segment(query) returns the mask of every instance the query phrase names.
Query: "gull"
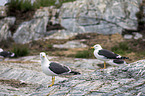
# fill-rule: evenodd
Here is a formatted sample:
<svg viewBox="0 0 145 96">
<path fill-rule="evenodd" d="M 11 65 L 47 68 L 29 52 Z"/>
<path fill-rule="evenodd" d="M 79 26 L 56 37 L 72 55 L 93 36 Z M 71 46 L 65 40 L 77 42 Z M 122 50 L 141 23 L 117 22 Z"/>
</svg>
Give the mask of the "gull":
<svg viewBox="0 0 145 96">
<path fill-rule="evenodd" d="M 54 85 L 55 80 L 55 76 L 60 75 L 77 75 L 81 73 L 74 71 L 73 71 L 68 67 L 55 62 L 50 62 L 47 58 L 46 54 L 43 52 L 40 53 L 41 65 L 42 69 L 43 73 L 44 73 L 49 76 L 52 76 L 52 84 L 47 87 L 52 87 L 50 86 Z"/>
<path fill-rule="evenodd" d="M 114 59 L 113 60 L 119 59 L 118 60 L 126 59 L 130 59 L 127 57 L 123 57 L 108 50 L 102 48 L 101 45 L 97 44 L 95 45 L 92 47 L 90 47 L 95 49 L 94 52 L 94 56 L 98 59 L 104 61 L 104 68 L 103 69 L 107 68 L 106 67 L 106 61 Z"/>
</svg>

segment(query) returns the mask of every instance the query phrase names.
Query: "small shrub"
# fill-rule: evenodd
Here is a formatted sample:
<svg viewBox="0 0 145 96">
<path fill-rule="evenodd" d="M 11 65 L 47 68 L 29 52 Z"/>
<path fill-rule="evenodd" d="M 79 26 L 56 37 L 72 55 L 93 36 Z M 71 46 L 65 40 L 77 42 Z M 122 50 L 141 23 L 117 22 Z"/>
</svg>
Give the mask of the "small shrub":
<svg viewBox="0 0 145 96">
<path fill-rule="evenodd" d="M 75 58 L 89 58 L 93 57 L 93 51 L 91 50 L 86 50 L 82 51 L 78 51 L 75 55 Z"/>
<path fill-rule="evenodd" d="M 121 42 L 117 45 L 119 46 L 115 46 L 110 49 L 114 52 L 114 53 L 123 55 L 127 53 L 130 53 L 132 51 L 129 47 L 127 42 Z"/>
<path fill-rule="evenodd" d="M 16 57 L 25 56 L 29 54 L 29 50 L 27 46 L 25 45 L 19 44 L 15 44 L 12 49 L 12 52 L 14 52 Z"/>
<path fill-rule="evenodd" d="M 7 3 L 8 7 L 8 10 L 9 12 L 14 11 L 18 11 L 19 9 L 20 12 L 24 12 L 28 11 L 33 10 L 37 7 L 35 4 L 35 7 L 32 3 L 31 5 L 31 0 L 8 0 L 8 5 Z"/>
</svg>

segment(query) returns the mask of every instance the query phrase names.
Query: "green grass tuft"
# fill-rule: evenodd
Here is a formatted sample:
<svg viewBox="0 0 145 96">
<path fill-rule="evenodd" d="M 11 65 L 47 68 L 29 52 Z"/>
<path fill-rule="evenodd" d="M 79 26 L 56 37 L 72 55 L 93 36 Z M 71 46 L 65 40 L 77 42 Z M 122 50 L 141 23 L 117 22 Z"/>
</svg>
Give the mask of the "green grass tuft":
<svg viewBox="0 0 145 96">
<path fill-rule="evenodd" d="M 127 42 L 121 42 L 117 45 L 119 46 L 115 46 L 111 48 L 112 51 L 117 54 L 124 55 L 127 53 L 130 53 L 132 51 L 131 48 L 130 49 Z"/>
<path fill-rule="evenodd" d="M 25 56 L 29 54 L 29 50 L 27 46 L 25 45 L 19 44 L 15 44 L 12 49 L 12 52 L 14 52 L 16 56 L 16 57 Z"/>
<path fill-rule="evenodd" d="M 41 7 L 45 7 L 54 6 L 58 8 L 62 6 L 63 3 L 77 1 L 75 0 L 59 0 L 59 4 L 56 4 L 56 0 L 36 0 L 35 3 L 34 1 L 32 5 L 31 0 L 8 0 L 8 5 L 7 3 L 8 7 L 8 11 L 10 12 L 13 11 L 17 11 L 17 10 L 21 12 L 25 12 L 30 11 L 37 9 Z"/>
<path fill-rule="evenodd" d="M 32 3 L 31 5 L 31 0 L 8 0 L 9 3 L 7 4 L 8 6 L 8 10 L 11 11 L 17 10 L 15 11 L 19 10 L 20 12 L 24 12 L 28 11 L 33 10 L 37 7 L 35 4 L 35 7 Z"/>
<path fill-rule="evenodd" d="M 75 54 L 75 58 L 89 58 L 93 57 L 93 50 L 85 50 L 83 51 L 79 51 Z"/>
</svg>

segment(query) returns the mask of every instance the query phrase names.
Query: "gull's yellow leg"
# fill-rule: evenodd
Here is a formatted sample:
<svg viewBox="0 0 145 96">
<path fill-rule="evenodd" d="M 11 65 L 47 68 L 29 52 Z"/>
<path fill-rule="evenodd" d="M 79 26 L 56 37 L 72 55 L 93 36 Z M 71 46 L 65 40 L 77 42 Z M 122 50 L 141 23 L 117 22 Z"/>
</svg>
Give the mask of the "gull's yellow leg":
<svg viewBox="0 0 145 96">
<path fill-rule="evenodd" d="M 50 86 L 54 85 L 55 80 L 55 76 L 52 76 L 52 84 L 47 87 L 52 87 Z"/>
<path fill-rule="evenodd" d="M 106 62 L 104 60 L 104 68 L 102 69 L 106 69 Z"/>
</svg>

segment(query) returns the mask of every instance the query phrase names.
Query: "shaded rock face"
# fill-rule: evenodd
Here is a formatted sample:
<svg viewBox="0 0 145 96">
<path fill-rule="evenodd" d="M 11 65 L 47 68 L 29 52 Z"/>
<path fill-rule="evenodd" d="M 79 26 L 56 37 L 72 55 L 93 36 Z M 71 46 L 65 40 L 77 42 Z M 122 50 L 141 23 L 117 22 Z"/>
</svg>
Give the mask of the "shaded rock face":
<svg viewBox="0 0 145 96">
<path fill-rule="evenodd" d="M 106 69 L 98 69 L 97 64 L 103 63 L 103 62 L 96 59 L 85 59 L 69 58 L 51 57 L 47 57 L 52 61 L 58 61 L 63 64 L 68 66 L 73 70 L 75 70 L 81 72 L 81 75 L 69 76 L 57 76 L 56 79 L 55 84 L 51 87 L 47 88 L 47 87 L 51 82 L 51 76 L 48 76 L 43 73 L 42 73 L 40 61 L 39 56 L 26 56 L 28 57 L 24 57 L 17 59 L 20 60 L 19 62 L 13 61 L 13 63 L 11 58 L 11 62 L 1 62 L 0 65 L 1 66 L 0 71 L 0 95 L 19 95 L 26 96 L 24 95 L 39 96 L 47 95 L 54 96 L 63 96 L 67 95 L 74 96 L 82 95 L 89 96 L 101 96 L 134 96 L 144 96 L 145 94 L 145 60 L 141 60 L 127 65 L 121 65 L 118 67 L 109 67 Z"/>
<path fill-rule="evenodd" d="M 32 20 L 24 22 L 20 25 L 19 26 L 15 33 L 13 34 L 13 38 L 16 43 L 20 43 L 23 44 L 27 43 L 33 40 L 37 40 L 48 35 L 47 30 L 47 26 L 48 22 L 51 22 L 53 24 L 58 24 L 58 20 L 59 19 L 55 18 L 55 14 L 56 15 L 58 10 L 52 7 L 45 7 L 41 9 L 39 9 L 37 10 L 34 15 Z"/>
<path fill-rule="evenodd" d="M 34 17 L 32 20 L 24 22 L 20 25 L 19 26 L 15 33 L 13 34 L 13 38 L 16 43 L 20 43 L 22 44 L 27 43 L 32 40 L 37 40 L 42 37 L 44 37 L 44 36 L 46 32 L 46 28 L 49 16 L 48 10 L 45 7 L 44 9 L 40 9 L 35 12 Z"/>
<path fill-rule="evenodd" d="M 136 16 L 136 14 L 139 10 L 139 4 L 142 3 L 138 0 L 123 0 L 125 1 L 117 0 L 108 0 L 110 1 L 102 0 L 77 0 L 77 1 L 70 3 L 63 4 L 60 11 L 60 18 L 61 24 L 64 28 L 68 29 L 54 35 L 54 38 L 59 39 L 58 36 L 63 37 L 67 39 L 68 37 L 68 35 L 64 35 L 70 33 L 70 37 L 73 33 L 73 35 L 80 33 L 88 33 L 93 32 L 103 34 L 107 34 L 122 33 L 122 30 L 125 29 L 133 30 L 137 30 L 137 26 L 138 24 Z M 51 37 L 52 39 L 52 36 Z"/>
<path fill-rule="evenodd" d="M 7 17 L 1 20 L 0 21 L 0 41 L 5 40 L 7 40 L 10 36 L 11 38 L 11 33 L 9 29 L 15 22 L 16 18 L 14 17 Z"/>
<path fill-rule="evenodd" d="M 46 17 L 42 17 L 44 18 L 39 18 L 31 20 L 32 21 L 24 22 L 21 24 L 13 35 L 13 38 L 16 43 L 20 43 L 23 44 L 27 43 L 32 40 L 37 40 L 42 37 L 44 37 L 45 31 L 46 33 L 46 29 L 48 18 Z"/>
</svg>

